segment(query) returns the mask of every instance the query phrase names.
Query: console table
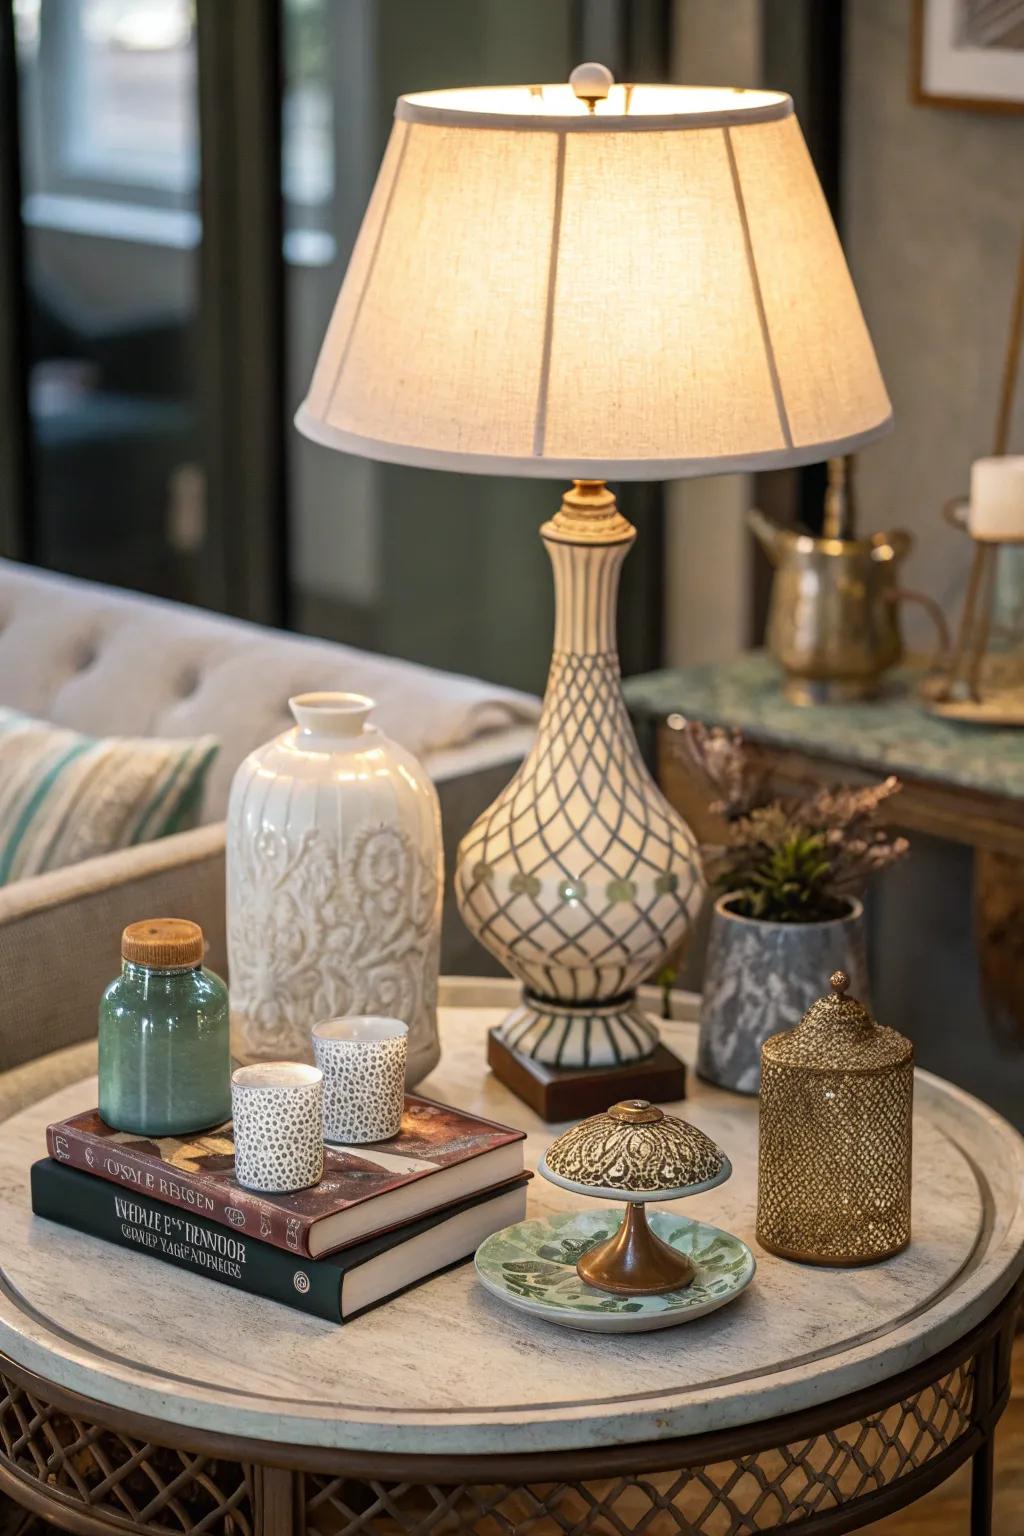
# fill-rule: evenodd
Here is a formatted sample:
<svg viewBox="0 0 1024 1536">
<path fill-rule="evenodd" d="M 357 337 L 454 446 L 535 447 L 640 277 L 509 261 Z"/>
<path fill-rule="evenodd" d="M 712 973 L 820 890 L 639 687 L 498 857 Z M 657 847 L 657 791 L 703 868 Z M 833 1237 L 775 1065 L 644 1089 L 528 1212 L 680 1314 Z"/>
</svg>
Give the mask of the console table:
<svg viewBox="0 0 1024 1536">
<path fill-rule="evenodd" d="M 898 825 L 1024 861 L 1024 729 L 969 726 L 930 715 L 916 695 L 914 674 L 900 669 L 886 677 L 879 698 L 862 702 L 801 707 L 783 697 L 780 670 L 766 652 L 754 651 L 732 661 L 628 678 L 623 687 L 631 710 L 653 739 L 654 755 L 664 787 L 684 793 L 677 750 L 679 715 L 742 731 L 785 785 L 804 787 L 836 782 L 838 767 L 848 782 L 872 781 L 891 773 L 899 775 L 905 790 L 886 810 Z"/>
<path fill-rule="evenodd" d="M 42 1151 L 45 1123 L 95 1101 L 94 1081 L 64 1089 L 5 1123 L 0 1148 L 0 1490 L 67 1531 L 228 1536 L 374 1536 L 379 1533 L 613 1532 L 620 1536 L 748 1536 L 756 1531 L 847 1532 L 913 1501 L 973 1457 L 973 1536 L 990 1531 L 992 1430 L 1006 1400 L 1012 1328 L 1024 1266 L 1024 1141 L 991 1111 L 939 1079 L 918 1075 L 913 1245 L 884 1265 L 840 1272 L 790 1264 L 757 1250 L 753 1236 L 757 1104 L 698 1083 L 683 1110 L 730 1152 L 736 1173 L 730 1182 L 689 1202 L 687 1213 L 725 1225 L 754 1246 L 759 1272 L 741 1299 L 719 1313 L 667 1332 L 616 1337 L 576 1334 L 503 1309 L 462 1265 L 341 1329 L 30 1216 L 27 1168 Z M 553 1135 L 484 1070 L 485 1034 L 514 996 L 506 982 L 445 982 L 442 994 L 443 1059 L 423 1091 L 526 1127 L 531 1167 Z M 692 998 L 664 1028 L 671 1047 L 692 1061 L 695 1042 Z M 529 1195 L 534 1212 L 573 1205 L 570 1193 L 537 1178 Z"/>
</svg>

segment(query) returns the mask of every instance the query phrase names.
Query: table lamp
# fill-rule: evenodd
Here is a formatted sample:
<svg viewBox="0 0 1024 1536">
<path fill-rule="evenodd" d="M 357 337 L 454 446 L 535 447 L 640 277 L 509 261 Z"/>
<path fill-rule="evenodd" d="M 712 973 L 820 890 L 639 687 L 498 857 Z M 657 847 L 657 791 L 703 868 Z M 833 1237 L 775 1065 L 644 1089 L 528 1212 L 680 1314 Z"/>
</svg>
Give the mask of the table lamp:
<svg viewBox="0 0 1024 1536">
<path fill-rule="evenodd" d="M 389 142 L 297 425 L 307 437 L 344 451 L 415 467 L 572 480 L 560 507 L 540 531 L 552 561 L 556 594 L 554 651 L 536 744 L 510 784 L 462 840 L 455 873 L 457 901 L 468 929 L 523 983 L 522 1001 L 497 1032 L 518 1061 L 555 1069 L 620 1069 L 609 1095 L 660 1097 L 628 1074 L 658 1047 L 657 1032 L 636 1001 L 636 989 L 686 937 L 703 895 L 695 838 L 657 788 L 643 763 L 621 695 L 615 628 L 618 572 L 636 534 L 605 484 L 792 466 L 850 452 L 887 430 L 892 412 L 838 239 L 788 95 L 771 91 L 619 83 L 599 64 L 584 64 L 564 84 L 432 91 L 400 97 Z"/>
</svg>

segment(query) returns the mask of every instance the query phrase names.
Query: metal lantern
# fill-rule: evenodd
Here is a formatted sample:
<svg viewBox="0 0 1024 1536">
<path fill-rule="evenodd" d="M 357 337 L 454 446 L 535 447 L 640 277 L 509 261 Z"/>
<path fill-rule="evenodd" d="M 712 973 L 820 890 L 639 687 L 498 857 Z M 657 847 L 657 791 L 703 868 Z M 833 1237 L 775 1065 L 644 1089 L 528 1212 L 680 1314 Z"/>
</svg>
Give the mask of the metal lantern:
<svg viewBox="0 0 1024 1536">
<path fill-rule="evenodd" d="M 763 1247 L 787 1259 L 845 1267 L 871 1263 L 900 1252 L 910 1241 L 913 1045 L 896 1031 L 879 1025 L 861 1003 L 846 994 L 849 978 L 839 970 L 831 976 L 831 994 L 816 1001 L 795 1028 L 769 1037 L 762 1050 L 757 1238 Z"/>
</svg>

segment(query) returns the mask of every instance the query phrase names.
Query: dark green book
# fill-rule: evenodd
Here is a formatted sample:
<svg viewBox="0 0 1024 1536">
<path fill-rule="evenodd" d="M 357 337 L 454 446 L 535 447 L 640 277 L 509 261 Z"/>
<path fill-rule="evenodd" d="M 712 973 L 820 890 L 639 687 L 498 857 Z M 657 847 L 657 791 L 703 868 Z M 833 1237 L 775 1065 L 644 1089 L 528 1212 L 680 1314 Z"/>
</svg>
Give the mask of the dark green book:
<svg viewBox="0 0 1024 1536">
<path fill-rule="evenodd" d="M 474 1253 L 485 1237 L 524 1218 L 529 1174 L 314 1261 L 226 1229 L 221 1224 L 45 1158 L 31 1168 L 31 1206 L 36 1215 L 333 1322 L 344 1322 Z"/>
</svg>

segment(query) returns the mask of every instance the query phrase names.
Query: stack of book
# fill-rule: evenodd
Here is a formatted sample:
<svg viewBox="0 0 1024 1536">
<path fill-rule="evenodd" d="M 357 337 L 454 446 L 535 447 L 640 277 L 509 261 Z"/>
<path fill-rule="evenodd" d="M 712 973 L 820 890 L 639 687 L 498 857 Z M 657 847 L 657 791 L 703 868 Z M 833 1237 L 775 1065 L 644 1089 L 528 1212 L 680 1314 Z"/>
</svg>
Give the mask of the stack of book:
<svg viewBox="0 0 1024 1536">
<path fill-rule="evenodd" d="M 324 1177 L 316 1187 L 292 1194 L 258 1195 L 243 1189 L 233 1177 L 234 1151 L 230 1125 L 194 1137 L 149 1139 L 114 1131 L 92 1110 L 48 1127 L 48 1157 L 34 1164 L 31 1175 L 32 1207 L 39 1216 L 337 1323 L 343 1322 L 471 1255 L 486 1236 L 524 1218 L 528 1175 L 523 1168 L 524 1133 L 409 1094 L 399 1135 L 384 1143 L 350 1148 L 326 1147 Z"/>
</svg>

